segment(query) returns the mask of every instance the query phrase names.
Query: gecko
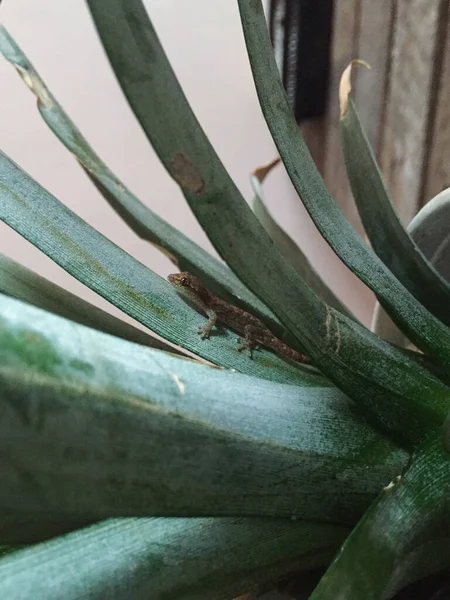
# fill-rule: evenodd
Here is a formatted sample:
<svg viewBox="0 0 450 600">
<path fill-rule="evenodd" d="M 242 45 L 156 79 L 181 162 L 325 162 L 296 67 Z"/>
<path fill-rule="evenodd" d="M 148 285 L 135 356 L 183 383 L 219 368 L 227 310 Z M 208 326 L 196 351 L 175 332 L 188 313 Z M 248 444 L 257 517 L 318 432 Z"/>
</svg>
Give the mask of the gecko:
<svg viewBox="0 0 450 600">
<path fill-rule="evenodd" d="M 218 321 L 244 337 L 238 347 L 239 351 L 247 349 L 252 359 L 252 350 L 262 346 L 267 348 L 284 357 L 303 363 L 309 364 L 310 360 L 306 356 L 290 347 L 273 335 L 270 331 L 258 318 L 242 309 L 223 300 L 213 295 L 200 280 L 188 271 L 169 275 L 168 280 L 183 298 L 208 317 L 208 322 L 199 328 L 198 332 L 202 339 L 207 339 Z"/>
</svg>

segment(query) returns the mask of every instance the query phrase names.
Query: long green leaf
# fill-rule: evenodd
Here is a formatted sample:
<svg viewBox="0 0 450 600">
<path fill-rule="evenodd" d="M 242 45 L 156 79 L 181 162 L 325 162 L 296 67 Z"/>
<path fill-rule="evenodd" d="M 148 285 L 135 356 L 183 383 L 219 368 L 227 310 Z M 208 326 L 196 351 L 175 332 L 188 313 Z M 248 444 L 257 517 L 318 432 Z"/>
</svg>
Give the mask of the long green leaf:
<svg viewBox="0 0 450 600">
<path fill-rule="evenodd" d="M 300 134 L 298 126 L 294 118 L 281 82 L 271 46 L 263 10 L 260 0 L 238 0 L 246 43 L 257 91 L 265 118 L 281 157 L 293 184 L 320 232 L 337 254 L 352 271 L 375 292 L 380 301 L 395 321 L 416 345 L 443 365 L 450 366 L 450 330 L 423 307 L 368 247 L 347 220 L 328 191 Z"/>
<path fill-rule="evenodd" d="M 0 295 L 0 467 L 2 478 L 0 489 L 0 517 L 35 520 L 52 518 L 55 525 L 115 516 L 192 516 L 245 515 L 293 517 L 352 524 L 378 492 L 403 466 L 408 456 L 368 427 L 352 409 L 352 404 L 335 388 L 307 388 L 278 384 L 210 367 L 112 337 Z M 0 539 L 1 544 L 25 540 L 17 539 Z"/>
<path fill-rule="evenodd" d="M 258 219 L 274 241 L 284 258 L 288 261 L 312 290 L 330 306 L 347 316 L 355 320 L 354 316 L 321 278 L 317 272 L 313 267 L 306 256 L 294 241 L 278 224 L 270 213 L 266 205 L 263 188 L 262 184 L 270 171 L 279 161 L 274 161 L 268 165 L 260 168 L 254 171 L 250 179 L 251 184 L 254 194 L 255 194 L 252 207 L 254 212 Z"/>
<path fill-rule="evenodd" d="M 345 96 L 340 100 L 343 104 L 340 121 L 343 147 L 347 170 L 354 198 L 365 230 L 375 252 L 396 277 L 424 306 L 444 323 L 450 326 L 450 286 L 427 260 L 404 227 L 391 201 L 383 182 L 379 168 L 359 119 L 355 106 L 351 98 Z"/>
<path fill-rule="evenodd" d="M 441 435 L 437 434 L 423 446 L 404 475 L 397 478 L 385 489 L 359 523 L 347 540 L 310 600 L 378 600 L 391 598 L 395 591 L 413 581 L 450 567 L 450 456 L 443 447 Z"/>
<path fill-rule="evenodd" d="M 306 367 L 291 365 L 271 353 L 263 351 L 254 354 L 253 360 L 237 350 L 236 335 L 226 330 L 208 340 L 202 340 L 196 332 L 203 318 L 191 308 L 180 298 L 171 285 L 108 240 L 48 193 L 4 155 L 0 153 L 0 218 L 41 250 L 63 268 L 100 295 L 162 337 L 216 364 L 268 379 L 305 385 L 327 385 L 322 377 Z"/>
<path fill-rule="evenodd" d="M 226 600 L 248 591 L 255 590 L 295 569 L 307 570 L 325 564 L 330 555 L 341 542 L 347 531 L 342 527 L 320 524 L 271 519 L 135 519 L 107 520 L 91 527 L 31 548 L 17 552 L 0 560 L 0 597 L 10 600 L 30 598 L 34 600 L 142 600 L 146 599 L 159 600 L 174 598 L 181 600 Z"/>
<path fill-rule="evenodd" d="M 144 332 L 107 313 L 33 272 L 4 255 L 0 254 L 0 292 L 76 322 L 104 332 L 133 342 L 178 354 L 178 350 L 161 341 L 151 337 Z"/>
<path fill-rule="evenodd" d="M 421 209 L 408 226 L 408 233 L 428 260 L 446 281 L 450 281 L 450 189 L 446 189 L 433 198 Z M 380 337 L 405 348 L 409 344 L 406 336 L 397 328 L 381 306 L 377 302 L 373 318 L 372 330 Z"/>
<path fill-rule="evenodd" d="M 182 271 L 186 270 L 196 274 L 215 293 L 234 304 L 238 304 L 258 315 L 280 337 L 284 337 L 286 333 L 278 320 L 257 297 L 248 290 L 226 265 L 222 263 L 153 212 L 128 190 L 124 184 L 112 173 L 96 154 L 53 96 L 30 62 L 4 27 L 0 27 L 0 51 L 16 68 L 24 81 L 37 97 L 39 111 L 48 126 L 77 159 L 88 175 L 112 207 L 140 237 L 160 247 Z"/>
<path fill-rule="evenodd" d="M 446 418 L 449 390 L 419 367 L 416 362 L 381 341 L 362 327 L 320 301 L 279 253 L 270 237 L 255 217 L 221 163 L 190 108 L 160 44 L 141 0 L 111 0 L 107 6 L 100 0 L 87 1 L 108 56 L 129 102 L 162 162 L 181 188 L 192 209 L 217 250 L 243 282 L 273 310 L 291 333 L 302 343 L 317 366 L 332 379 L 351 397 L 362 404 L 378 425 L 406 443 L 415 443 Z M 445 364 L 450 364 L 450 334 L 438 320 L 430 315 L 431 324 L 426 333 L 432 355 Z M 410 305 L 407 318 L 425 324 L 420 319 L 422 307 Z M 252 35 L 267 37 L 266 24 L 261 11 L 261 19 Z M 265 61 L 272 61 L 272 49 L 268 48 L 269 57 Z"/>
</svg>

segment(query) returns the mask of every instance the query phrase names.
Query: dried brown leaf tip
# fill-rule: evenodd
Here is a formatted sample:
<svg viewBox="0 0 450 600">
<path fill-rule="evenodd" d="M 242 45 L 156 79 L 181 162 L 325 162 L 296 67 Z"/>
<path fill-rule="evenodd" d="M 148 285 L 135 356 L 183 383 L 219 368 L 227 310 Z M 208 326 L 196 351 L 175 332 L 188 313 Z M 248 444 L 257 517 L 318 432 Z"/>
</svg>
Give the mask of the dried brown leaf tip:
<svg viewBox="0 0 450 600">
<path fill-rule="evenodd" d="M 271 171 L 274 168 L 282 161 L 279 157 L 269 163 L 254 170 L 252 174 L 254 176 L 258 179 L 260 183 L 262 183 L 266 177 Z"/>
<path fill-rule="evenodd" d="M 200 194 L 204 189 L 204 182 L 196 166 L 182 153 L 178 152 L 173 155 L 170 161 L 170 170 L 171 174 L 175 180 L 183 189 L 196 194 Z"/>
<path fill-rule="evenodd" d="M 357 59 L 353 59 L 343 72 L 340 82 L 339 89 L 340 117 L 345 117 L 348 107 L 348 98 L 352 88 L 351 81 L 352 70 L 356 66 L 362 66 L 368 69 L 371 69 L 370 65 L 363 60 Z"/>
</svg>

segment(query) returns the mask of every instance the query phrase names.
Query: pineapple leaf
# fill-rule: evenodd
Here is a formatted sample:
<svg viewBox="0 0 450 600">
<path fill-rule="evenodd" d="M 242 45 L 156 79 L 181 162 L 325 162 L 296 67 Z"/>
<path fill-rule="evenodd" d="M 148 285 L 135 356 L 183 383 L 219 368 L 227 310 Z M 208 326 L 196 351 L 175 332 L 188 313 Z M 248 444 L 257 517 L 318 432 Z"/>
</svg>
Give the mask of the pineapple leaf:
<svg viewBox="0 0 450 600">
<path fill-rule="evenodd" d="M 207 340 L 202 340 L 196 331 L 204 319 L 181 299 L 171 285 L 107 239 L 57 200 L 4 155 L 0 152 L 0 218 L 41 250 L 69 273 L 117 307 L 162 337 L 216 364 L 263 378 L 302 385 L 328 385 L 322 376 L 307 367 L 296 366 L 283 360 L 272 353 L 263 350 L 256 352 L 253 360 L 237 349 L 236 334 L 224 329 Z"/>
<path fill-rule="evenodd" d="M 262 516 L 295 518 L 352 525 L 383 486 L 404 466 L 408 456 L 362 421 L 349 400 L 336 388 L 306 388 L 274 383 L 196 363 L 100 333 L 5 296 L 0 296 L 0 455 L 4 457 L 0 495 L 0 543 L 26 542 L 26 527 L 20 528 L 20 521 L 52 520 L 55 528 L 115 516 Z M 6 537 L 16 519 L 15 540 Z"/>
<path fill-rule="evenodd" d="M 450 228 L 449 224 L 450 210 L 450 188 L 447 188 L 437 195 L 426 204 L 412 220 L 408 227 L 408 231 L 423 253 L 435 268 L 446 280 L 450 280 L 450 239 L 449 232 Z"/>
<path fill-rule="evenodd" d="M 372 289 L 392 318 L 417 346 L 439 363 L 448 367 L 450 363 L 450 330 L 425 308 L 399 281 L 376 255 L 370 250 L 345 217 L 328 191 L 301 136 L 298 126 L 294 118 L 283 87 L 273 53 L 263 9 L 260 0 L 238 0 L 247 48 L 261 107 L 270 131 L 293 184 L 308 211 L 322 235 L 345 264 L 367 285 Z"/>
<path fill-rule="evenodd" d="M 221 163 L 190 107 L 162 48 L 141 0 L 111 0 L 107 5 L 100 0 L 88 0 L 88 5 L 103 44 L 124 92 L 143 129 L 168 172 L 179 184 L 194 213 L 219 253 L 238 276 L 275 314 L 305 349 L 315 364 L 347 394 L 362 405 L 375 424 L 409 447 L 424 439 L 446 416 L 450 391 L 412 358 L 383 342 L 360 325 L 323 303 L 279 253 L 272 240 L 256 218 Z M 419 323 L 437 362 L 450 364 L 450 331 L 421 306 L 406 303 L 408 320 Z M 244 28 L 255 44 L 259 44 L 259 37 L 267 38 L 267 56 L 263 55 L 264 71 L 260 78 L 274 83 L 284 103 L 285 97 L 277 72 L 267 75 L 265 68 L 273 59 L 264 16 L 260 3 L 250 5 L 258 10 L 256 24 L 250 19 Z M 393 278 L 408 296 L 408 292 Z M 382 268 L 393 277 L 380 261 Z M 240 8 L 245 12 L 246 2 Z"/>
<path fill-rule="evenodd" d="M 450 189 L 446 189 L 429 201 L 416 215 L 408 226 L 408 233 L 428 260 L 446 281 L 450 281 L 450 239 L 449 234 L 450 196 Z M 378 302 L 374 311 L 372 330 L 384 339 L 403 347 L 408 346 L 408 341 L 404 335 L 396 326 Z"/>
<path fill-rule="evenodd" d="M 226 600 L 280 578 L 293 569 L 305 570 L 324 565 L 344 538 L 346 531 L 343 527 L 314 523 L 295 522 L 281 519 L 196 518 L 192 519 L 125 518 L 104 521 L 90 527 L 27 549 L 20 550 L 0 560 L 0 587 L 3 597 L 12 600 L 31 598 L 35 600 L 102 600 L 106 598 L 118 600 L 142 600 L 146 598 L 176 598 L 180 600 Z"/>
<path fill-rule="evenodd" d="M 0 292 L 76 322 L 123 339 L 162 350 L 179 354 L 178 350 L 98 308 L 40 276 L 9 258 L 0 254 Z"/>
<path fill-rule="evenodd" d="M 447 568 L 450 560 L 450 456 L 443 446 L 442 435 L 438 432 L 420 448 L 406 472 L 384 489 L 347 539 L 339 553 L 312 595 L 311 600 L 333 600 L 355 598 L 363 598 L 367 600 L 378 600 L 390 598 L 402 586 Z"/>
<path fill-rule="evenodd" d="M 255 194 L 252 207 L 255 214 L 260 222 L 271 237 L 284 257 L 293 267 L 312 290 L 330 306 L 347 316 L 355 320 L 355 317 L 320 277 L 305 255 L 296 243 L 278 224 L 272 216 L 267 208 L 262 184 L 272 168 L 279 164 L 279 158 L 268 165 L 259 168 L 254 171 L 250 179 L 253 192 Z"/>
<path fill-rule="evenodd" d="M 402 224 L 383 183 L 382 177 L 371 148 L 358 117 L 355 106 L 351 98 L 347 97 L 345 114 L 340 119 L 342 142 L 348 175 L 357 207 L 366 232 L 375 252 L 384 263 L 398 279 L 423 305 L 446 325 L 450 325 L 450 286 L 427 260 Z"/>
<path fill-rule="evenodd" d="M 90 178 L 110 205 L 138 236 L 160 248 L 182 271 L 189 271 L 196 275 L 215 293 L 233 304 L 237 304 L 259 316 L 280 337 L 285 336 L 285 331 L 279 321 L 260 300 L 245 287 L 229 268 L 153 212 L 135 196 L 126 187 L 108 168 L 96 154 L 48 89 L 44 82 L 20 48 L 4 27 L 0 27 L 0 51 L 17 69 L 23 80 L 36 96 L 38 109 L 46 124 L 75 157 Z"/>
</svg>

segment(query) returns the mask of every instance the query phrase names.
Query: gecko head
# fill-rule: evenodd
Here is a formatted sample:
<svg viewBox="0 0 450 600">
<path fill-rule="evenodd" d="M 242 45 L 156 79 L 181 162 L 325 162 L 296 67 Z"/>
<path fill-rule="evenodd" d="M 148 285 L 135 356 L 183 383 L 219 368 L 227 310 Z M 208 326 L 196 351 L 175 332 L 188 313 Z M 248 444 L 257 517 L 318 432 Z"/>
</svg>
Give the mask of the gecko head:
<svg viewBox="0 0 450 600">
<path fill-rule="evenodd" d="M 180 273 L 172 274 L 168 276 L 168 280 L 178 291 L 183 292 L 187 292 L 191 291 L 199 293 L 204 287 L 200 280 L 190 273 L 185 271 Z"/>
<path fill-rule="evenodd" d="M 203 285 L 201 281 L 188 272 L 180 272 L 182 273 L 172 274 L 168 276 L 168 280 L 180 295 L 191 304 L 197 306 L 201 298 L 209 294 L 209 293 Z"/>
<path fill-rule="evenodd" d="M 183 272 L 179 273 L 173 274 L 168 275 L 168 280 L 174 287 L 178 288 L 191 287 L 190 282 L 193 276 L 187 272 Z"/>
</svg>

